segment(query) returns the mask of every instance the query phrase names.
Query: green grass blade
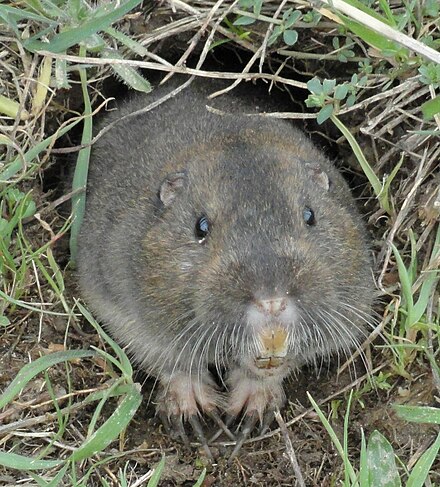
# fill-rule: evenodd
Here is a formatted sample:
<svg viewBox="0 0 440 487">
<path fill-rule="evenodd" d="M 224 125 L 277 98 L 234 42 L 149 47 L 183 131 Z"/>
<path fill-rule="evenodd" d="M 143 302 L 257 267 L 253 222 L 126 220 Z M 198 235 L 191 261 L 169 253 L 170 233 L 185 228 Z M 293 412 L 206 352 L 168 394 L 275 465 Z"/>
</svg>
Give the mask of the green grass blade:
<svg viewBox="0 0 440 487">
<path fill-rule="evenodd" d="M 377 12 L 360 1 L 358 0 L 345 0 L 346 3 L 369 15 L 378 20 L 385 23 L 386 24 L 391 26 L 396 23 L 386 18 Z"/>
<path fill-rule="evenodd" d="M 412 322 L 413 305 L 412 284 L 410 280 L 409 275 L 402 258 L 398 250 L 393 243 L 391 245 L 392 249 L 396 259 L 398 270 L 399 278 L 401 285 L 402 289 L 402 293 L 404 297 L 406 302 L 407 316 L 407 323 Z"/>
<path fill-rule="evenodd" d="M 24 154 L 24 161 L 21 156 L 18 156 L 0 172 L 0 182 L 6 182 L 17 174 L 21 170 L 33 161 L 40 153 L 46 149 L 58 139 L 70 130 L 80 122 L 80 119 L 77 119 L 47 138 L 37 144 Z"/>
<path fill-rule="evenodd" d="M 58 23 L 46 17 L 21 9 L 5 5 L 0 5 L 0 18 L 3 19 L 6 24 L 10 25 L 9 22 L 12 18 L 13 21 L 19 22 L 23 20 L 34 20 L 34 21 L 52 25 L 54 26 Z"/>
<path fill-rule="evenodd" d="M 24 366 L 19 372 L 15 378 L 0 397 L 0 409 L 10 402 L 26 385 L 30 381 L 39 373 L 54 365 L 64 361 L 94 356 L 96 354 L 90 351 L 80 350 L 72 350 L 70 351 L 56 352 L 39 358 L 36 360 Z"/>
<path fill-rule="evenodd" d="M 64 59 L 59 59 L 55 59 L 54 79 L 56 86 L 56 88 L 61 89 L 70 89 L 71 87 L 67 70 L 67 61 Z"/>
<path fill-rule="evenodd" d="M 110 27 L 105 30 L 105 32 L 114 38 L 120 43 L 127 47 L 136 54 L 140 56 L 145 56 L 148 54 L 148 50 L 141 44 L 125 34 L 119 31 L 112 27 Z"/>
<path fill-rule="evenodd" d="M 70 237 L 70 244 L 71 260 L 75 265 L 77 256 L 77 242 L 80 229 L 85 212 L 86 198 L 86 190 L 89 162 L 91 150 L 92 128 L 93 128 L 92 109 L 87 84 L 86 68 L 80 68 L 79 71 L 85 108 L 84 109 L 84 124 L 81 144 L 89 144 L 88 146 L 80 150 L 77 158 L 72 187 L 74 194 L 72 198 L 72 221 Z M 80 52 L 81 56 L 85 55 L 85 49 L 81 47 Z"/>
<path fill-rule="evenodd" d="M 165 465 L 165 458 L 164 456 L 156 467 L 152 476 L 149 481 L 147 485 L 147 487 L 157 487 L 159 483 L 161 475 Z"/>
<path fill-rule="evenodd" d="M 57 487 L 59 486 L 67 471 L 69 467 L 69 463 L 66 463 L 63 467 L 51 481 L 40 484 L 45 486 L 43 487 Z M 33 478 L 37 481 L 39 479 Z"/>
<path fill-rule="evenodd" d="M 11 296 L 7 295 L 7 294 L 0 290 L 0 297 L 4 299 L 5 301 L 10 303 L 16 306 L 19 306 L 25 309 L 38 313 L 42 313 L 41 308 L 35 307 L 30 305 L 24 301 L 18 300 L 20 299 L 15 299 Z M 43 310 L 45 315 L 58 316 L 62 316 L 63 313 L 47 310 Z M 22 263 L 23 271 L 26 267 L 26 263 L 24 260 Z M 64 313 L 64 316 L 71 314 L 69 313 Z M 34 258 L 34 256 L 31 257 Z"/>
<path fill-rule="evenodd" d="M 123 378 L 119 378 L 109 389 L 105 390 L 102 398 L 97 405 L 90 420 L 87 432 L 87 437 L 92 437 L 95 431 L 96 425 L 101 416 L 102 409 L 111 395 L 112 395 L 112 390 L 117 390 L 120 384 L 123 380 Z M 133 386 L 129 384 L 130 387 L 124 395 L 130 394 Z"/>
<path fill-rule="evenodd" d="M 55 3 L 48 0 L 26 0 L 25 2 L 27 6 L 39 13 L 43 13 L 47 18 L 62 20 L 63 22 L 68 21 L 69 17 L 66 9 L 60 8 L 57 4 L 67 3 L 58 1 Z"/>
<path fill-rule="evenodd" d="M 366 25 L 349 18 L 338 11 L 336 13 L 346 27 L 358 36 L 365 42 L 376 49 L 390 53 L 404 52 L 408 53 L 408 51 L 396 43 L 390 40 L 385 36 L 371 29 Z M 391 10 L 386 10 L 387 18 L 381 15 L 372 9 L 363 4 L 357 0 L 345 0 L 346 3 L 354 7 L 389 26 L 395 29 L 396 25 L 396 21 L 392 14 Z M 383 2 L 384 5 L 387 2 Z"/>
<path fill-rule="evenodd" d="M 426 311 L 430 298 L 434 289 L 435 289 L 440 278 L 440 269 L 435 268 L 430 271 L 422 285 L 420 290 L 419 297 L 413 309 L 413 322 L 417 323 Z M 429 262 L 432 264 L 440 257 L 440 224 L 437 228 L 437 232 L 435 240 Z"/>
<path fill-rule="evenodd" d="M 338 14 L 342 21 L 349 29 L 366 43 L 382 52 L 397 54 L 399 52 L 407 52 L 407 50 L 403 48 L 395 42 L 391 41 L 386 37 L 376 32 L 362 24 L 354 20 L 347 18 L 340 13 Z"/>
<path fill-rule="evenodd" d="M 69 48 L 80 43 L 88 37 L 107 28 L 113 23 L 121 19 L 128 12 L 140 4 L 143 0 L 128 0 L 118 7 L 113 9 L 108 13 L 99 16 L 95 16 L 81 25 L 72 29 L 66 30 L 54 36 L 49 43 L 34 39 L 29 40 L 24 42 L 24 47 L 33 52 L 40 50 L 49 51 L 55 53 L 60 53 L 65 51 Z"/>
<path fill-rule="evenodd" d="M 345 482 L 348 486 L 349 479 L 349 475 L 350 467 L 349 463 L 348 444 L 348 433 L 349 421 L 350 411 L 353 394 L 353 390 L 351 390 L 347 403 L 346 413 L 345 414 L 344 419 L 343 442 L 343 449 L 344 453 L 343 457 L 345 477 Z"/>
<path fill-rule="evenodd" d="M 123 373 L 126 378 L 132 377 L 133 371 L 131 364 L 126 354 L 123 350 L 99 325 L 88 310 L 84 307 L 81 303 L 77 302 L 77 305 L 80 311 L 90 324 L 97 330 L 99 334 L 110 346 L 116 354 L 120 364 L 115 364 Z"/>
<path fill-rule="evenodd" d="M 131 390 L 120 403 L 107 421 L 94 432 L 92 436 L 85 441 L 82 446 L 75 451 L 71 457 L 71 461 L 79 461 L 90 457 L 95 453 L 103 450 L 113 441 L 114 441 L 130 422 L 141 403 L 142 397 L 139 384 L 132 384 Z"/>
<path fill-rule="evenodd" d="M 423 487 L 433 463 L 436 458 L 440 448 L 440 433 L 439 433 L 436 440 L 432 446 L 422 455 L 413 468 L 407 482 L 406 487 Z"/>
<path fill-rule="evenodd" d="M 19 113 L 21 119 L 26 118 L 29 116 L 25 109 L 20 113 L 20 105 L 16 100 L 12 100 L 0 94 L 0 112 L 12 118 L 16 118 Z"/>
<path fill-rule="evenodd" d="M 96 401 L 100 400 L 104 397 L 116 397 L 128 394 L 132 388 L 132 383 L 121 383 L 123 384 L 118 384 L 113 387 L 113 386 L 109 389 L 111 393 L 107 393 L 108 389 L 100 390 L 94 392 L 88 395 L 84 400 L 84 404 L 89 404 Z"/>
<path fill-rule="evenodd" d="M 386 201 L 390 202 L 390 187 L 391 183 L 395 178 L 398 173 L 403 162 L 404 157 L 403 154 L 400 160 L 396 165 L 391 172 L 386 178 L 383 187 L 382 193 L 385 200 Z M 391 202 L 390 204 L 390 209 L 391 207 Z"/>
<path fill-rule="evenodd" d="M 404 420 L 409 422 L 439 424 L 440 426 L 440 408 L 424 406 L 416 406 L 398 405 L 394 405 L 393 408 L 396 412 L 399 417 Z"/>
<path fill-rule="evenodd" d="M 368 459 L 366 443 L 365 434 L 362 428 L 361 430 L 361 443 L 360 460 L 359 479 L 359 483 L 360 487 L 368 487 L 369 484 Z"/>
<path fill-rule="evenodd" d="M 388 21 L 388 25 L 392 26 L 393 28 L 397 27 L 397 24 L 392 11 L 388 3 L 388 0 L 379 0 L 379 2 L 380 6 L 386 15 L 386 20 L 382 18 L 380 19 L 385 22 Z"/>
<path fill-rule="evenodd" d="M 433 290 L 439 279 L 439 270 L 432 270 L 426 280 L 423 282 L 417 303 L 414 306 L 413 311 L 412 322 L 408 325 L 410 326 L 413 324 L 418 322 L 426 311 Z"/>
<path fill-rule="evenodd" d="M 388 200 L 385 199 L 382 189 L 382 184 L 369 164 L 356 140 L 346 126 L 333 114 L 330 118 L 332 121 L 345 137 L 350 145 L 364 173 L 368 179 L 376 195 L 380 202 L 383 209 L 389 214 L 391 212 Z"/>
<path fill-rule="evenodd" d="M 337 436 L 337 435 L 327 419 L 321 410 L 318 405 L 314 400 L 309 392 L 307 392 L 308 398 L 319 417 L 321 421 L 329 435 L 331 439 L 346 467 L 351 481 L 354 487 L 358 485 L 356 472 L 351 464 L 347 458 L 347 463 L 345 460 L 345 456 L 344 449 Z"/>
<path fill-rule="evenodd" d="M 200 476 L 197 481 L 194 485 L 193 487 L 202 487 L 206 474 L 206 468 L 204 468 Z"/>
<path fill-rule="evenodd" d="M 0 465 L 8 468 L 25 471 L 30 470 L 47 470 L 59 466 L 64 462 L 61 460 L 40 460 L 30 457 L 19 455 L 14 453 L 2 452 L 0 450 Z"/>
</svg>

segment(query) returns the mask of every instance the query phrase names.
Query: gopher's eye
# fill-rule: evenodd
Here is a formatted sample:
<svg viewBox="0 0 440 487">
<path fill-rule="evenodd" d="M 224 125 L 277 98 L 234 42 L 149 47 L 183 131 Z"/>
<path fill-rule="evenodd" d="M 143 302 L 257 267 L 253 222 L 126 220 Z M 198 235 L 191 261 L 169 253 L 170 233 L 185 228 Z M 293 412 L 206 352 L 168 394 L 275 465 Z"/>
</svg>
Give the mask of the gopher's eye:
<svg viewBox="0 0 440 487">
<path fill-rule="evenodd" d="M 207 215 L 203 215 L 197 220 L 195 228 L 195 235 L 198 241 L 198 243 L 202 243 L 205 241 L 210 229 L 210 224 L 208 218 L 205 216 Z"/>
<path fill-rule="evenodd" d="M 305 207 L 303 210 L 303 218 L 305 223 L 310 226 L 315 225 L 316 222 L 314 213 L 312 209 L 308 207 Z"/>
</svg>

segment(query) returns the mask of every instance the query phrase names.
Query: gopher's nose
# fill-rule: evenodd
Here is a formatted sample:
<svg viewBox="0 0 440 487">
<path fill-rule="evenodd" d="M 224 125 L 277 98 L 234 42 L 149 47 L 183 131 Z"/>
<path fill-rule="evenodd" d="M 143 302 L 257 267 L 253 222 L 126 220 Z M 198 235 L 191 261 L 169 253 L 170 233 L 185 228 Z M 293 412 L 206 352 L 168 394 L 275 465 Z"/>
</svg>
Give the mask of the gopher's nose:
<svg viewBox="0 0 440 487">
<path fill-rule="evenodd" d="M 283 297 L 282 298 L 262 299 L 256 300 L 256 306 L 259 311 L 265 315 L 272 317 L 278 317 L 282 312 L 286 310 L 287 306 L 287 299 Z"/>
</svg>

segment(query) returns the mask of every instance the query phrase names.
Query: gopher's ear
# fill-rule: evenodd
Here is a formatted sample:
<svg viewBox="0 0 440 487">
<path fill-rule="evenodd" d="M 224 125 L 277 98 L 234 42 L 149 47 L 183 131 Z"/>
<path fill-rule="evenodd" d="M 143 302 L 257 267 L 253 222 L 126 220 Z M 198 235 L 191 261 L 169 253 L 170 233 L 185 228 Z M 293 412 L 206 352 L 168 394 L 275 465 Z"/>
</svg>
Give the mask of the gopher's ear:
<svg viewBox="0 0 440 487">
<path fill-rule="evenodd" d="M 326 172 L 322 169 L 320 165 L 316 163 L 311 163 L 307 162 L 305 165 L 308 172 L 314 183 L 319 185 L 323 190 L 328 191 L 330 190 L 331 182 Z"/>
<path fill-rule="evenodd" d="M 158 196 L 162 204 L 166 207 L 172 203 L 179 191 L 184 185 L 186 180 L 186 172 L 176 172 L 168 175 L 161 184 L 160 188 L 158 192 Z"/>
</svg>

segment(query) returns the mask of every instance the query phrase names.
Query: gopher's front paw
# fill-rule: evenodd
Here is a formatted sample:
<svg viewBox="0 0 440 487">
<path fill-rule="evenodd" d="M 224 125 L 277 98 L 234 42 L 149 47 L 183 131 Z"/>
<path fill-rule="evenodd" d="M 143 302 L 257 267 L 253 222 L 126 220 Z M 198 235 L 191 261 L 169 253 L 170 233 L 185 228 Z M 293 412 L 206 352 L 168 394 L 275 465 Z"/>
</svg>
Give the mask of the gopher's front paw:
<svg viewBox="0 0 440 487">
<path fill-rule="evenodd" d="M 228 382 L 231 388 L 227 410 L 229 416 L 233 418 L 243 414 L 243 420 L 240 427 L 240 433 L 237 439 L 237 442 L 229 460 L 230 461 L 237 455 L 244 442 L 254 430 L 258 421 L 261 427 L 260 431 L 264 430 L 270 425 L 274 418 L 274 412 L 284 404 L 285 400 L 284 390 L 282 384 L 282 376 L 259 377 L 248 374 L 247 369 L 237 368 L 231 372 Z"/>
<path fill-rule="evenodd" d="M 189 440 L 185 431 L 184 422 L 188 422 L 191 426 L 192 430 L 202 445 L 207 455 L 211 457 L 210 453 L 200 420 L 200 416 L 204 414 L 211 417 L 217 421 L 218 416 L 217 412 L 217 408 L 221 407 L 222 398 L 213 381 L 210 377 L 206 378 L 206 373 L 202 382 L 197 376 L 192 376 L 182 372 L 178 372 L 169 377 L 162 377 L 158 394 L 156 400 L 157 401 L 156 410 L 164 425 L 167 430 L 172 436 L 181 440 L 187 445 L 189 445 Z"/>
<path fill-rule="evenodd" d="M 231 389 L 228 404 L 227 411 L 229 415 L 236 416 L 242 413 L 247 416 L 253 416 L 262 421 L 266 412 L 275 410 L 279 408 L 284 404 L 285 396 L 282 384 L 282 377 L 277 376 L 259 377 L 248 374 L 247 371 L 241 368 L 236 368 L 231 373 L 228 382 Z"/>
</svg>

